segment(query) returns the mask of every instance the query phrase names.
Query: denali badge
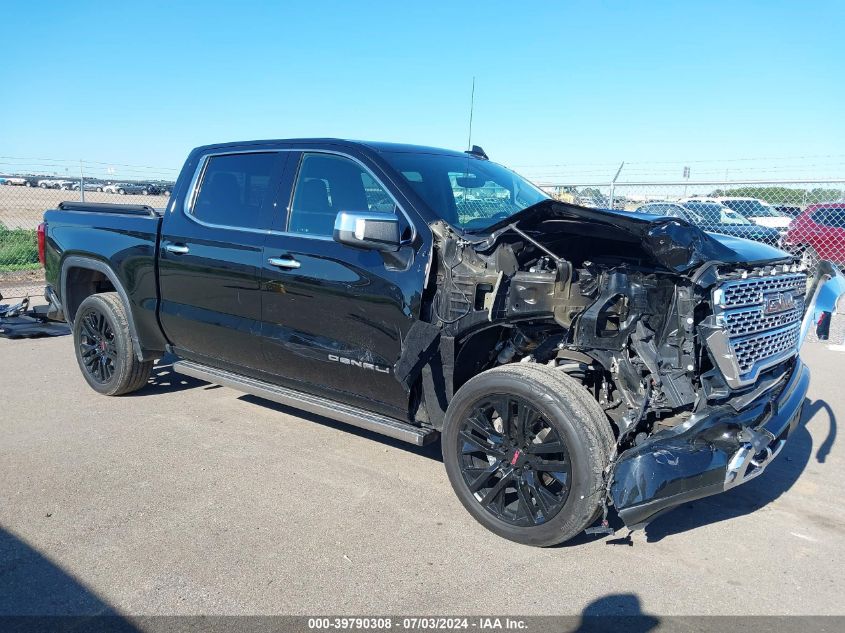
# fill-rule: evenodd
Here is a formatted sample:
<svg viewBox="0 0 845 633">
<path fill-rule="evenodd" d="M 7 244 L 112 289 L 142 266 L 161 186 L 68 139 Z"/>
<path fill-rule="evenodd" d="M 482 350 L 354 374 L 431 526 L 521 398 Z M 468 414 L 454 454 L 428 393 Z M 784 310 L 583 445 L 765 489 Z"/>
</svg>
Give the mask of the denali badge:
<svg viewBox="0 0 845 633">
<path fill-rule="evenodd" d="M 794 294 L 779 292 L 770 294 L 764 296 L 764 304 L 763 313 L 766 315 L 777 313 L 792 309 L 795 307 L 795 299 Z"/>
<path fill-rule="evenodd" d="M 390 368 L 385 366 L 376 365 L 372 363 L 355 360 L 335 355 L 329 354 L 328 359 L 332 361 L 347 365 L 375 371 L 381 373 L 390 373 Z"/>
</svg>

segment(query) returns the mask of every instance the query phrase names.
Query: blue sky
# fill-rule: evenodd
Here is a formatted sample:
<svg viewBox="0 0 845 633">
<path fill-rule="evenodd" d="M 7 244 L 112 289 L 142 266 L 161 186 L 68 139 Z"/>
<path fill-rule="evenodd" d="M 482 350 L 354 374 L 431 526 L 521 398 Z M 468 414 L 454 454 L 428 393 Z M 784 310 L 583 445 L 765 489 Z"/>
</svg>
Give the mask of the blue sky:
<svg viewBox="0 0 845 633">
<path fill-rule="evenodd" d="M 692 163 L 694 178 L 730 165 L 738 169 L 826 169 L 825 175 L 845 175 L 845 46 L 841 29 L 845 12 L 844 2 L 476 2 L 149 2 L 5 2 L 0 27 L 0 157 L 78 159 L 177 169 L 191 147 L 215 141 L 320 135 L 420 143 L 461 149 L 466 143 L 471 81 L 477 77 L 473 139 L 493 157 L 541 181 L 557 178 L 606 179 L 624 159 L 628 178 L 657 173 L 680 179 L 680 165 Z M 768 159 L 768 164 L 736 159 Z"/>
</svg>

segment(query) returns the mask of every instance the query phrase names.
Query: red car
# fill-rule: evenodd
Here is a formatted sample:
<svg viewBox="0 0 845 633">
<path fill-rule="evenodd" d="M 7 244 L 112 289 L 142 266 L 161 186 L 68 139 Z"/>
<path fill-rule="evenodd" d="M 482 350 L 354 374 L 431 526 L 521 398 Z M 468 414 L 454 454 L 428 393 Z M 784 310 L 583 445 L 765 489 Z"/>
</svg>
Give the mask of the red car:
<svg viewBox="0 0 845 633">
<path fill-rule="evenodd" d="M 845 266 L 845 203 L 822 203 L 809 206 L 789 226 L 784 241 L 785 246 L 792 252 L 800 252 L 805 263 L 812 268 L 820 260 L 827 260 L 839 266 Z"/>
</svg>

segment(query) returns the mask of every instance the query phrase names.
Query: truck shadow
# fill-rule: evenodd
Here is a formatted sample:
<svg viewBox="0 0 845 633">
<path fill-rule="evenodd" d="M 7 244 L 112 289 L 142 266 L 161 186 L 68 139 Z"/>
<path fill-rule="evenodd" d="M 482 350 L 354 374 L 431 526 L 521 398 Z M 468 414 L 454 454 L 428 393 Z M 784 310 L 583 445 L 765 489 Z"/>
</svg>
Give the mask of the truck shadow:
<svg viewBox="0 0 845 633">
<path fill-rule="evenodd" d="M 248 394 L 239 396 L 239 400 L 259 405 L 265 408 L 273 409 L 284 414 L 362 437 L 384 445 L 400 449 L 433 460 L 442 462 L 442 456 L 439 439 L 434 441 L 425 446 L 421 447 L 374 432 L 318 415 L 314 414 Z"/>
<path fill-rule="evenodd" d="M 0 616 L 4 622 L 4 630 L 34 631 L 39 630 L 64 630 L 68 631 L 107 630 L 111 632 L 139 631 L 131 622 L 121 617 L 119 613 L 69 572 L 50 560 L 24 541 L 6 530 L 0 529 Z M 47 618 L 61 616 L 60 620 Z"/>
<path fill-rule="evenodd" d="M 439 441 L 435 441 L 424 447 L 420 447 L 373 432 L 304 411 L 255 396 L 244 394 L 237 397 L 241 400 L 275 410 L 288 415 L 357 435 L 386 445 L 402 449 L 412 453 L 438 461 L 442 461 Z M 158 393 L 168 393 L 197 388 L 208 390 L 220 388 L 220 386 L 174 372 L 172 366 L 178 358 L 168 355 L 155 362 L 149 382 L 141 389 L 128 397 L 152 395 Z"/>
<path fill-rule="evenodd" d="M 176 392 L 194 388 L 203 387 L 207 389 L 214 389 L 220 387 L 198 379 L 177 373 L 173 369 L 173 363 L 178 359 L 168 355 L 155 362 L 149 381 L 143 388 L 128 397 L 150 395 L 154 393 L 163 393 Z"/>
<path fill-rule="evenodd" d="M 817 400 L 811 403 L 807 402 L 805 405 L 804 415 L 808 421 L 813 419 L 819 411 L 824 410 L 827 414 L 829 422 L 828 434 L 824 441 L 820 444 L 816 454 L 816 459 L 818 463 L 824 463 L 836 439 L 837 433 L 837 428 L 836 417 L 830 405 L 825 400 Z"/>
<path fill-rule="evenodd" d="M 666 537 L 755 512 L 778 498 L 793 486 L 811 459 L 813 440 L 806 424 L 822 412 L 828 417 L 829 430 L 817 453 L 817 460 L 822 464 L 836 437 L 836 418 L 829 404 L 823 400 L 810 401 L 806 399 L 801 420 L 780 455 L 771 464 L 761 476 L 722 494 L 685 504 L 658 518 L 644 528 L 648 542 L 657 542 Z"/>
</svg>

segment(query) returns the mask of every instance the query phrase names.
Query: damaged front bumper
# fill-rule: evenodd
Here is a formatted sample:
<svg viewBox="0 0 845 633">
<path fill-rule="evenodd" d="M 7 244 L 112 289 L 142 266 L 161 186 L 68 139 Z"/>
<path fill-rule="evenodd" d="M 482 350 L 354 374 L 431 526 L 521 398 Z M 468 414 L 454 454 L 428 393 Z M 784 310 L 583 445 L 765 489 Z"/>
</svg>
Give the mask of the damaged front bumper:
<svg viewBox="0 0 845 633">
<path fill-rule="evenodd" d="M 630 529 L 641 528 L 660 514 L 680 504 L 724 491 L 758 476 L 782 449 L 787 438 L 797 425 L 809 383 L 809 369 L 796 357 L 787 382 L 780 388 L 776 387 L 758 397 L 740 411 L 727 404 L 694 415 L 682 425 L 655 435 L 645 442 L 626 451 L 615 465 L 610 490 L 613 503 L 620 517 Z"/>
<path fill-rule="evenodd" d="M 809 370 L 796 354 L 783 376 L 756 380 L 756 387 L 721 404 L 696 413 L 680 425 L 654 434 L 644 442 L 625 451 L 615 464 L 611 474 L 610 495 L 618 514 L 630 529 L 641 528 L 661 513 L 683 503 L 722 492 L 760 475 L 771 461 L 780 453 L 788 437 L 798 424 L 809 383 Z M 840 296 L 845 295 L 845 278 L 830 262 L 822 261 L 818 266 L 808 292 L 798 340 L 798 350 L 819 313 L 832 310 Z"/>
<path fill-rule="evenodd" d="M 810 372 L 797 354 L 783 376 L 758 380 L 755 389 L 694 414 L 682 424 L 655 434 L 642 443 L 623 452 L 611 471 L 610 496 L 620 517 L 630 529 L 639 529 L 663 512 L 680 504 L 728 490 L 760 475 L 783 448 L 786 440 L 798 424 L 810 380 Z M 823 261 L 819 265 L 808 292 L 798 343 L 799 349 L 819 312 L 830 311 L 845 291 L 845 278 L 831 263 Z"/>
</svg>

